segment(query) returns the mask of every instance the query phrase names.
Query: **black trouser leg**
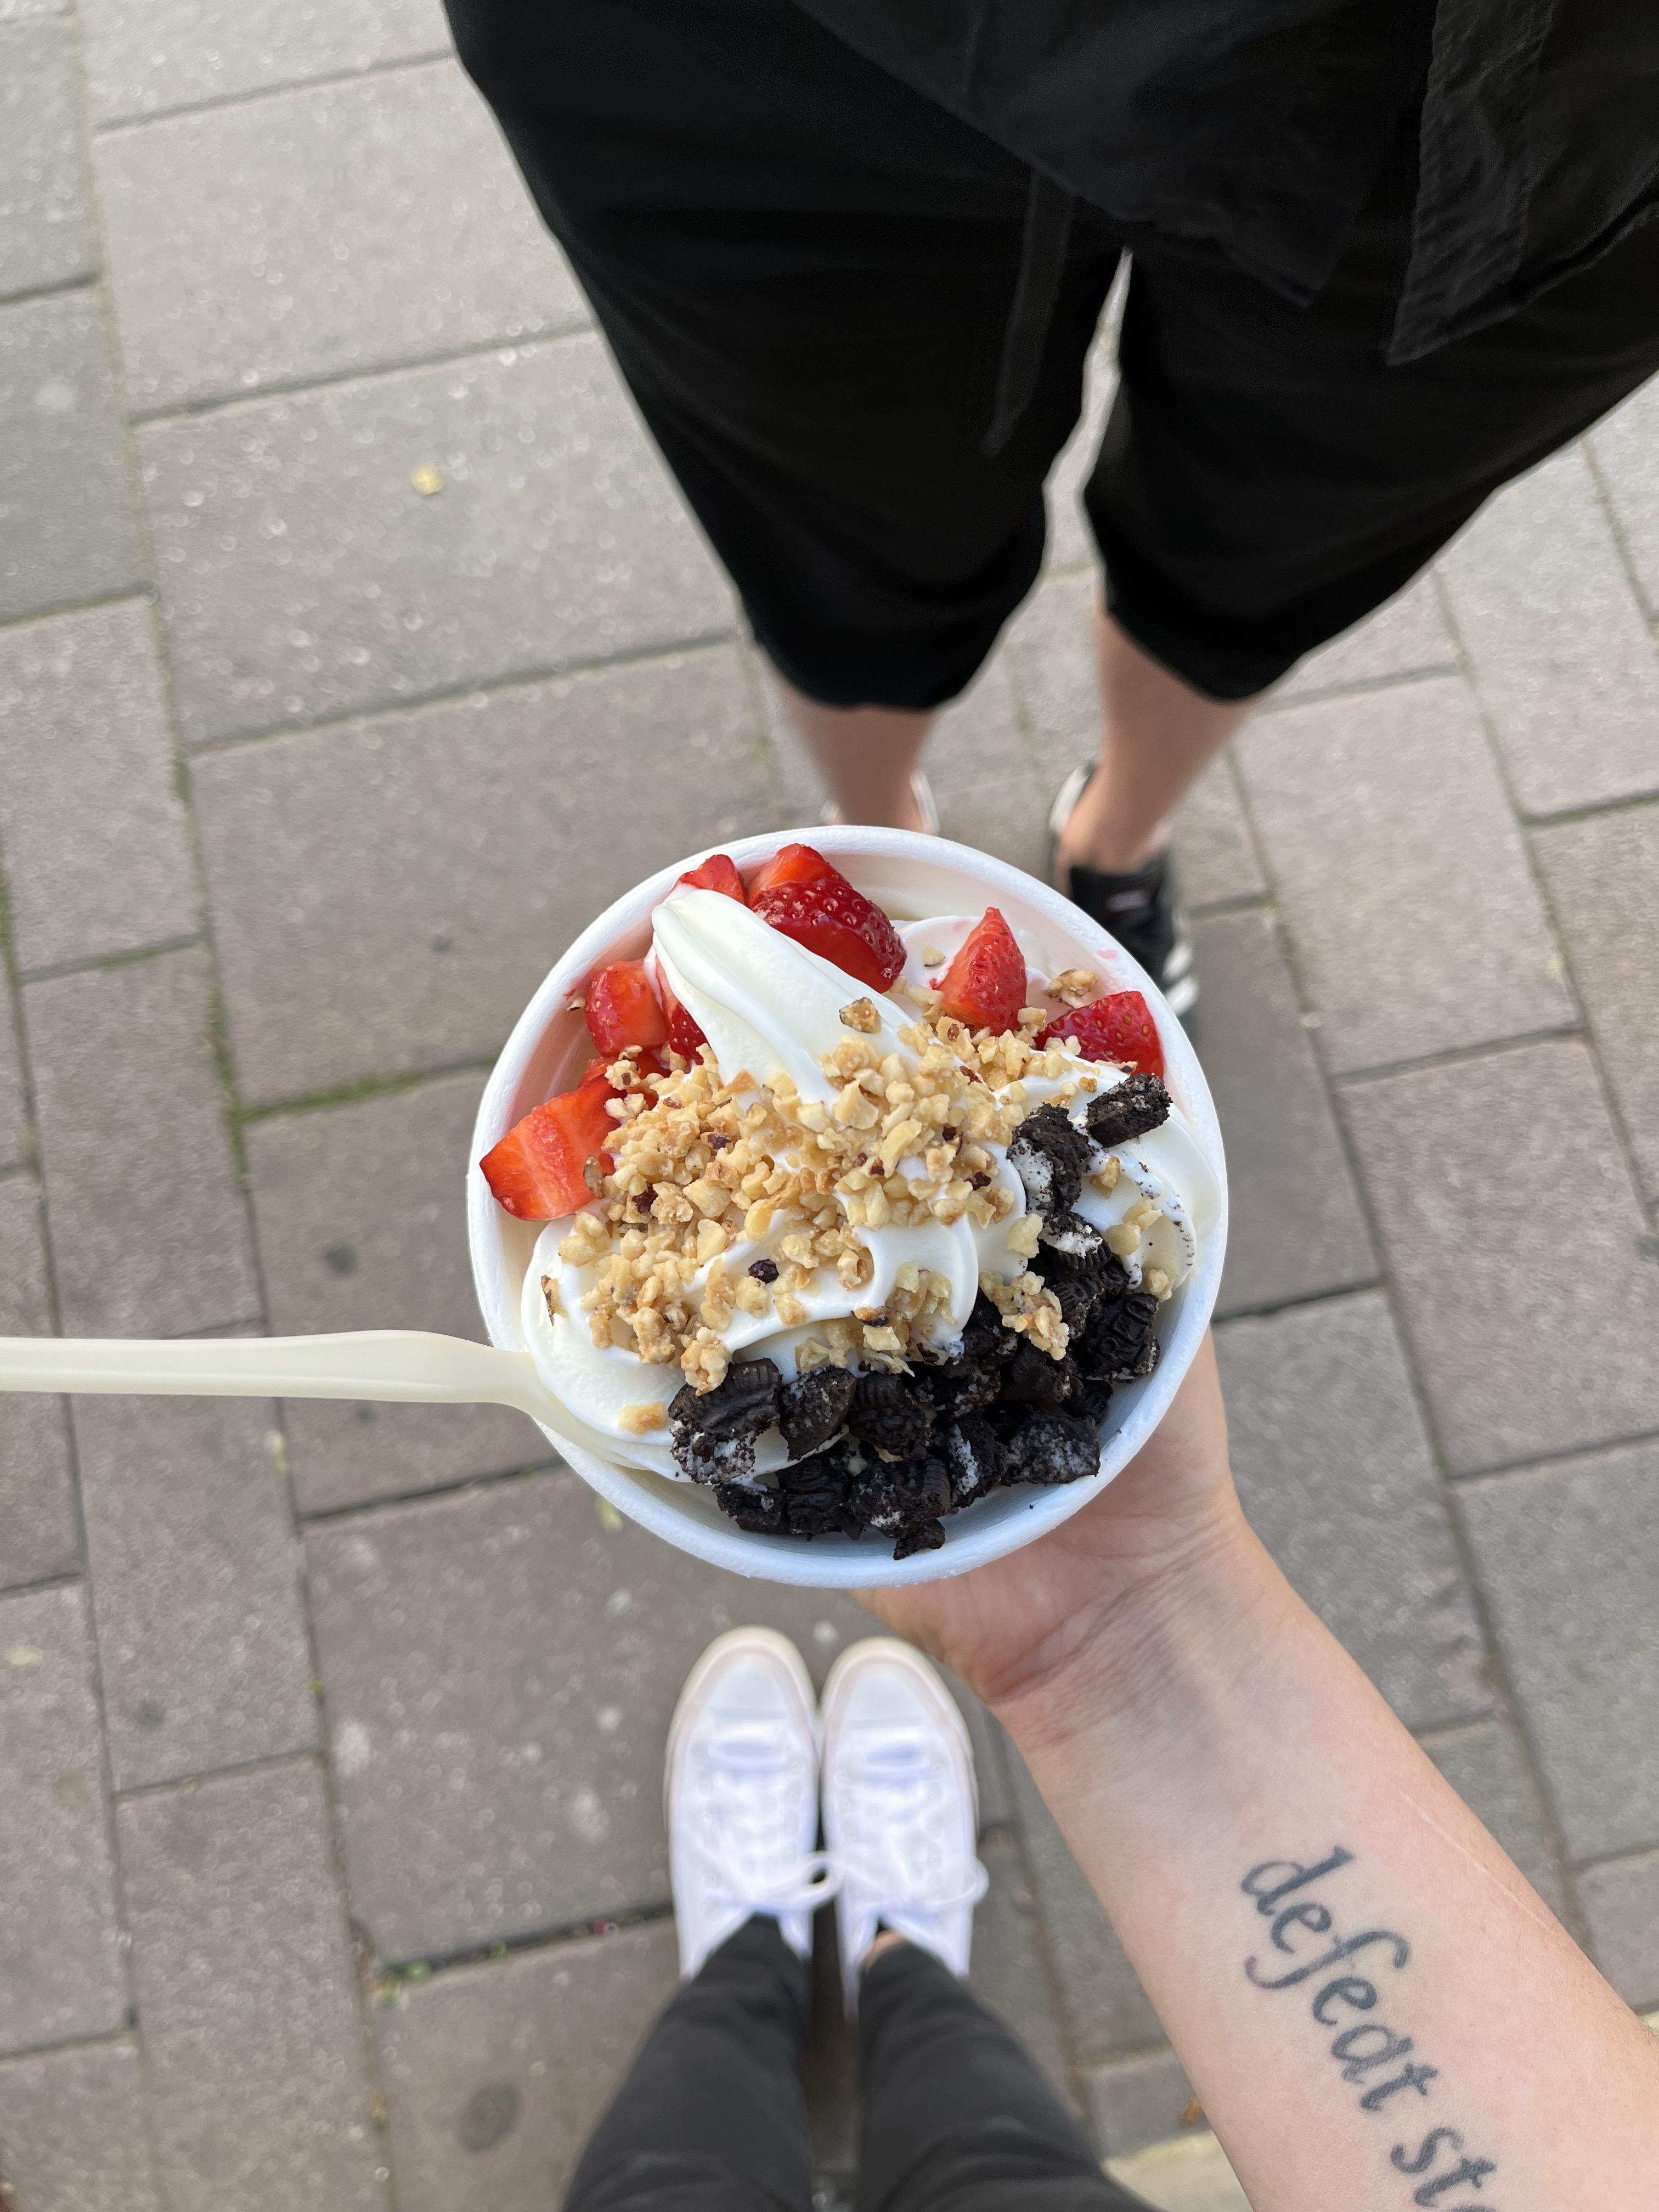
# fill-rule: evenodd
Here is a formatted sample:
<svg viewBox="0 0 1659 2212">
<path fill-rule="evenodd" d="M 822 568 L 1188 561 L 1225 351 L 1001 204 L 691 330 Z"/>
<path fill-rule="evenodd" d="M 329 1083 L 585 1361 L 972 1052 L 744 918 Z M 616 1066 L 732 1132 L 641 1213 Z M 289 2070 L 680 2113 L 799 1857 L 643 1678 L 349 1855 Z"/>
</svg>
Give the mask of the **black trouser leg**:
<svg viewBox="0 0 1659 2212">
<path fill-rule="evenodd" d="M 858 2212 L 1148 2212 L 1143 2203 L 1106 2179 L 1084 2134 L 1016 2039 L 940 1962 L 915 1946 L 900 1943 L 881 1954 L 863 1976 L 859 2015 L 863 2115 Z"/>
<path fill-rule="evenodd" d="M 585 2148 L 566 2195 L 565 2212 L 810 2212 L 812 2152 L 799 2068 L 811 2002 L 810 1967 L 788 1949 L 774 1920 L 757 1917 L 726 1941 L 672 2000 L 651 2031 Z"/>
</svg>

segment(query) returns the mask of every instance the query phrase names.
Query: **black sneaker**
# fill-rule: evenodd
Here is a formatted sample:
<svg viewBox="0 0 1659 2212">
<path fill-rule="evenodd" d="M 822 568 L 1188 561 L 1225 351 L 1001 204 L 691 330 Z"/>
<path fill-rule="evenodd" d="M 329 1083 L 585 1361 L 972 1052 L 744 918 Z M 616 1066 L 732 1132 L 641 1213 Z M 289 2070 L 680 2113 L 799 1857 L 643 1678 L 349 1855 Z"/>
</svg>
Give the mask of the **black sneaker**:
<svg viewBox="0 0 1659 2212">
<path fill-rule="evenodd" d="M 1058 861 L 1059 837 L 1093 770 L 1079 768 L 1068 776 L 1057 794 L 1050 817 L 1051 872 L 1057 888 L 1122 944 L 1161 988 L 1173 1013 L 1192 1031 L 1198 994 L 1191 940 L 1180 902 L 1174 858 L 1167 848 L 1133 873 L 1114 874 L 1077 865 L 1065 871 L 1063 882 Z"/>
</svg>

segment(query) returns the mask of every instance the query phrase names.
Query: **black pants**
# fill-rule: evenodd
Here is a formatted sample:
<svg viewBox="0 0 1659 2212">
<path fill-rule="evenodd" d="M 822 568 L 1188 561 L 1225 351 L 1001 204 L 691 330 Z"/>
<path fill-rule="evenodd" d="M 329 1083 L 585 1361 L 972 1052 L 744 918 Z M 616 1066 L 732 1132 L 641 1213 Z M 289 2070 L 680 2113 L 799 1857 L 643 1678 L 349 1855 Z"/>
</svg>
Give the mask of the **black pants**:
<svg viewBox="0 0 1659 2212">
<path fill-rule="evenodd" d="M 1401 90 L 1395 148 L 1332 281 L 1309 307 L 1292 307 L 1203 241 L 1146 234 L 1079 211 L 1030 399 L 1007 445 L 984 451 L 1022 251 L 1030 173 L 1011 154 L 857 55 L 787 0 L 448 0 L 461 57 L 493 106 L 545 218 L 567 250 L 648 426 L 740 592 L 757 639 L 798 689 L 828 703 L 932 707 L 963 689 L 1038 573 L 1044 537 L 1042 479 L 1079 416 L 1083 363 L 1124 245 L 1134 252 L 1120 349 L 1121 386 L 1085 497 L 1116 619 L 1156 658 L 1212 696 L 1246 697 L 1403 586 L 1498 486 L 1575 434 L 1659 366 L 1659 223 L 1650 223 L 1507 322 L 1400 368 L 1381 361 L 1407 257 L 1416 175 L 1414 90 Z"/>
<path fill-rule="evenodd" d="M 813 2167 L 799 2066 L 810 2012 L 810 1969 L 787 1948 L 774 1921 L 756 1917 L 727 1941 L 672 1999 L 653 2027 L 583 2153 L 566 2197 L 565 2212 L 810 2212 Z M 945 1967 L 918 1948 L 899 1944 L 880 1956 L 864 1975 L 859 2014 L 863 2106 L 858 2212 L 1146 2212 L 1143 2203 L 1104 2178 L 1082 2132 L 1016 2040 Z"/>
</svg>

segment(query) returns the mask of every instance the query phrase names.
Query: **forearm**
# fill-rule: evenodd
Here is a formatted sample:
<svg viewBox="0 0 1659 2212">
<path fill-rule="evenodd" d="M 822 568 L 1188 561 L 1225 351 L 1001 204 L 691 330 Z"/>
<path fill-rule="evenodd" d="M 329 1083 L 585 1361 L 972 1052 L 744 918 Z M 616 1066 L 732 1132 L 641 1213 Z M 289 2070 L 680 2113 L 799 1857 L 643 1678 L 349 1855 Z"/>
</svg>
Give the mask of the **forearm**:
<svg viewBox="0 0 1659 2212">
<path fill-rule="evenodd" d="M 1004 1704 L 1003 1717 L 1136 1967 L 1258 2212 L 1650 2212 L 1659 2201 L 1659 2044 L 1622 2005 L 1245 1530 L 1169 1588 L 1133 1598 L 1048 1680 Z"/>
</svg>

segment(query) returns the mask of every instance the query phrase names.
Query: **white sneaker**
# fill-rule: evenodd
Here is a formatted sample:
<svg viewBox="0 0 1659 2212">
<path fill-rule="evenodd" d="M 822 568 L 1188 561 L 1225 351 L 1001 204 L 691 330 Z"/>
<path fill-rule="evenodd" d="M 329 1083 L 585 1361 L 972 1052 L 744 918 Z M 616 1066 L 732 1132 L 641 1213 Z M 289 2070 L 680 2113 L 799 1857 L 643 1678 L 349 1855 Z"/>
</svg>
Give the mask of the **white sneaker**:
<svg viewBox="0 0 1659 2212">
<path fill-rule="evenodd" d="M 973 1906 L 984 1893 L 989 1879 L 975 1856 L 977 1805 L 970 1746 L 964 1722 L 934 1669 L 906 1644 L 877 1637 L 844 1651 L 830 1671 L 822 1701 L 822 1799 L 828 1853 L 842 1880 L 836 1910 L 848 2013 L 855 2009 L 860 1966 L 881 1927 L 892 1929 L 933 1953 L 960 1977 L 969 1969 Z"/>
<path fill-rule="evenodd" d="M 741 1627 L 720 1637 L 704 1651 L 687 1678 L 670 1725 L 665 1775 L 665 1803 L 682 1977 L 694 1976 L 709 1954 L 756 1913 L 776 1917 L 785 1939 L 802 1959 L 811 1953 L 811 1912 L 835 1891 L 824 1856 L 817 1851 L 818 1735 L 812 1682 L 799 1654 L 787 1638 L 761 1627 Z"/>
<path fill-rule="evenodd" d="M 938 836 L 940 825 L 936 799 L 929 780 L 924 771 L 917 769 L 912 775 L 912 793 L 921 823 L 923 834 Z M 834 801 L 828 801 L 821 808 L 819 820 L 827 826 L 840 826 L 846 821 L 843 811 Z"/>
</svg>

